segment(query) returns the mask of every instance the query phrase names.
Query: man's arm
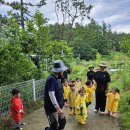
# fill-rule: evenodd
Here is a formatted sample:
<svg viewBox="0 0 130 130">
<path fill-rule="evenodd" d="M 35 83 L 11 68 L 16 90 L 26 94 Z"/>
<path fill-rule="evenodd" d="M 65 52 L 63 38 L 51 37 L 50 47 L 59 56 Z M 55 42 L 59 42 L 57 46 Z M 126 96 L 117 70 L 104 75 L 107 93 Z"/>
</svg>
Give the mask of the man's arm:
<svg viewBox="0 0 130 130">
<path fill-rule="evenodd" d="M 59 107 L 58 103 L 55 96 L 55 91 L 49 91 L 49 96 L 51 100 L 51 101 L 55 108 Z"/>
<path fill-rule="evenodd" d="M 63 113 L 62 109 L 60 108 L 56 98 L 55 95 L 55 90 L 56 84 L 55 80 L 51 79 L 49 82 L 48 87 L 49 85 L 48 90 L 48 92 L 50 99 L 52 103 L 56 109 L 58 113 Z"/>
</svg>

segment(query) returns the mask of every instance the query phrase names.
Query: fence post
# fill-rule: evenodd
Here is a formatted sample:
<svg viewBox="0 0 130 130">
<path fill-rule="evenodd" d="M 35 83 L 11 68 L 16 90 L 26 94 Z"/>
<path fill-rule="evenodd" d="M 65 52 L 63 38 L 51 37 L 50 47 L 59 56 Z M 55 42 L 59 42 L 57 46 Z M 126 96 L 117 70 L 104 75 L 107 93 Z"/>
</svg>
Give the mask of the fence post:
<svg viewBox="0 0 130 130">
<path fill-rule="evenodd" d="M 33 87 L 33 94 L 34 102 L 36 102 L 36 93 L 35 84 L 35 80 L 33 79 L 32 81 L 33 85 L 32 83 Z"/>
</svg>

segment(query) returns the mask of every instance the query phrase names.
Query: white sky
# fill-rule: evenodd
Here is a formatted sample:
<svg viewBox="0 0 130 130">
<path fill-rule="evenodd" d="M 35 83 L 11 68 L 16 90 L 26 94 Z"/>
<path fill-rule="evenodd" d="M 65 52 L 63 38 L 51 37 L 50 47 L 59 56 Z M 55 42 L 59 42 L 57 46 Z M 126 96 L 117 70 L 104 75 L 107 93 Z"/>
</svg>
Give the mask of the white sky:
<svg viewBox="0 0 130 130">
<path fill-rule="evenodd" d="M 112 28 L 113 31 L 121 32 L 130 33 L 130 0 L 85 0 L 86 4 L 90 4 L 94 5 L 94 7 L 91 12 L 90 16 L 93 18 L 100 24 L 103 22 L 101 21 L 105 21 L 105 23 L 110 24 Z M 58 21 L 55 13 L 54 2 L 56 0 L 46 0 L 47 4 L 48 5 L 43 6 L 40 10 L 44 15 L 45 17 L 49 19 L 49 23 L 53 24 Z M 10 10 L 10 7 L 4 6 L 0 6 L 0 14 L 6 15 L 8 13 L 6 12 Z M 31 13 L 33 14 L 35 12 L 35 8 L 30 8 Z M 26 0 L 26 2 L 30 1 L 35 3 L 39 0 Z M 86 19 L 84 20 L 84 24 L 86 24 L 90 21 Z M 4 1 L 10 1 L 8 2 L 15 1 L 13 0 L 6 0 Z M 59 16 L 60 21 L 62 21 L 62 17 Z M 15 0 L 16 1 L 21 1 L 19 0 Z M 76 20 L 79 21 L 81 20 Z"/>
</svg>

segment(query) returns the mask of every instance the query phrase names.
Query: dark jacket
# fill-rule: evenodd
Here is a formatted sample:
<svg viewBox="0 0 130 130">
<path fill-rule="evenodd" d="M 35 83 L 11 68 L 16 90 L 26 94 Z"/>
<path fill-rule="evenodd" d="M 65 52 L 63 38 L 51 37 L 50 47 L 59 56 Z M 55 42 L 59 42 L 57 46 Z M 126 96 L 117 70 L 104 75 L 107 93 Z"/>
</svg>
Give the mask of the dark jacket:
<svg viewBox="0 0 130 130">
<path fill-rule="evenodd" d="M 55 91 L 55 96 L 57 101 L 60 108 L 63 108 L 64 104 L 63 92 L 63 88 L 61 82 L 57 79 L 59 78 L 57 78 L 52 74 L 50 74 L 46 82 L 45 86 L 45 90 L 44 103 L 44 107 L 46 111 L 51 112 L 56 112 L 56 110 L 54 106 L 51 101 L 50 97 L 49 96 L 49 91 L 51 91 L 50 89 L 51 87 L 49 86 L 54 86 L 52 88 L 54 89 L 52 91 Z"/>
</svg>

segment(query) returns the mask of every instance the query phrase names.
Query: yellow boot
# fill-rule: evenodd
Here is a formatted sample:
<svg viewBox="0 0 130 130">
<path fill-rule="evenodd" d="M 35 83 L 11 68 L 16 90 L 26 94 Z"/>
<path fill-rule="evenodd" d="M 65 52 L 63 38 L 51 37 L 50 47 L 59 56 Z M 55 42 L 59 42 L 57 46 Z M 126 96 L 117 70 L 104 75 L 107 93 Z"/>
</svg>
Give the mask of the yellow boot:
<svg viewBox="0 0 130 130">
<path fill-rule="evenodd" d="M 87 124 L 84 122 L 86 121 L 80 121 L 79 123 L 83 125 Z"/>
<path fill-rule="evenodd" d="M 70 109 L 69 114 L 70 115 L 74 114 L 73 113 L 72 109 Z"/>
<path fill-rule="evenodd" d="M 85 125 L 86 124 L 85 119 L 83 116 L 78 116 L 78 122 L 83 125 Z"/>
</svg>

